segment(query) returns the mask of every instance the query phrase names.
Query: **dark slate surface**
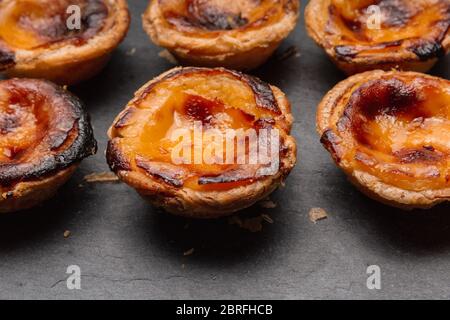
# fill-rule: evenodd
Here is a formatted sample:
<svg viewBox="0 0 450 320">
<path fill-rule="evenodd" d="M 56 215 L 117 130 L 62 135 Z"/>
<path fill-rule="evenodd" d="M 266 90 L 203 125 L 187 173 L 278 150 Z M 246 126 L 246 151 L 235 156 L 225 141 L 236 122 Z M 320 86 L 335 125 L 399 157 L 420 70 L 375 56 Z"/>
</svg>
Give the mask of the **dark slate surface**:
<svg viewBox="0 0 450 320">
<path fill-rule="evenodd" d="M 386 207 L 364 197 L 346 179 L 322 147 L 315 131 L 315 116 L 316 106 L 324 94 L 344 77 L 306 35 L 302 18 L 295 32 L 278 51 L 278 56 L 291 46 L 299 47 L 300 55 L 285 60 L 273 59 L 256 73 L 263 79 L 282 88 L 291 99 L 296 119 L 293 133 L 298 140 L 299 163 L 288 180 L 286 188 L 278 191 L 271 197 L 279 204 L 276 209 L 253 208 L 253 213 L 269 213 L 274 220 L 274 225 L 265 224 L 262 232 L 253 234 L 228 224 L 227 219 L 215 221 L 189 221 L 157 212 L 139 198 L 133 190 L 122 184 L 92 184 L 79 187 L 86 174 L 108 170 L 104 157 L 107 129 L 114 118 L 141 85 L 172 66 L 158 55 L 159 49 L 151 44 L 141 27 L 140 15 L 144 10 L 146 1 L 130 1 L 133 21 L 128 37 L 115 53 L 111 62 L 100 76 L 73 89 L 86 103 L 92 116 L 99 147 L 98 154 L 84 162 L 74 177 L 53 200 L 36 210 L 0 217 L 0 298 L 65 299 L 154 298 L 359 298 L 450 298 L 450 206 L 444 205 L 431 210 L 407 213 Z M 366 267 L 379 264 L 382 272 L 382 290 L 369 291 L 366 286 Z M 65 280 L 67 266 L 79 265 L 82 272 L 82 290 L 68 291 Z M 312 207 L 323 207 L 329 212 L 329 218 L 316 224 L 309 222 L 308 213 Z M 449 79 L 450 58 L 446 58 L 431 72 Z M 186 258 L 182 253 L 194 247 L 196 252 Z M 68 240 L 62 236 L 65 230 L 72 231 Z"/>
</svg>

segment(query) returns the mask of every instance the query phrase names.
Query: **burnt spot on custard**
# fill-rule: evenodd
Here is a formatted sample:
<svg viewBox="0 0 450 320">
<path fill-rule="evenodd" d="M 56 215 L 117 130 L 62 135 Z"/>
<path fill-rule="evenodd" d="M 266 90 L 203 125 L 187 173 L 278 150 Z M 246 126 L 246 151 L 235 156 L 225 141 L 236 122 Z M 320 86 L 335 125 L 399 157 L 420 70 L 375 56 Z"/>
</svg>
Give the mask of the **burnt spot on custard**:
<svg viewBox="0 0 450 320">
<path fill-rule="evenodd" d="M 203 126 L 207 127 L 213 127 L 217 119 L 216 116 L 218 114 L 226 114 L 231 112 L 235 115 L 239 115 L 241 118 L 246 120 L 248 124 L 252 124 L 256 121 L 254 116 L 243 111 L 242 110 L 228 107 L 221 101 L 217 99 L 212 100 L 196 95 L 187 95 L 186 99 L 183 104 L 181 113 L 193 122 L 201 122 Z M 234 116 L 230 114 L 231 118 Z"/>
<path fill-rule="evenodd" d="M 204 97 L 190 95 L 185 102 L 183 107 L 184 109 L 184 114 L 188 116 L 191 119 L 195 121 L 199 121 L 203 124 L 210 124 L 216 112 L 215 109 L 223 109 L 223 104 L 218 101 L 211 100 L 203 98 Z"/>
<path fill-rule="evenodd" d="M 230 30 L 239 28 L 247 24 L 248 20 L 242 17 L 241 13 L 228 12 L 207 3 L 195 0 L 186 0 L 189 14 L 186 18 L 192 26 L 212 31 L 217 30 Z"/>
<path fill-rule="evenodd" d="M 396 117 L 403 116 L 413 119 L 421 117 L 429 117 L 428 111 L 422 107 L 422 101 L 415 87 L 409 85 L 398 79 L 394 78 L 391 79 L 379 79 L 371 81 L 353 92 L 345 110 L 345 114 L 353 121 L 357 119 L 373 121 L 378 116 L 383 115 L 387 115 Z M 354 121 L 351 125 L 355 125 Z"/>
<path fill-rule="evenodd" d="M 82 32 L 84 37 L 89 38 L 93 36 L 99 32 L 103 27 L 105 19 L 108 17 L 108 7 L 105 5 L 104 0 L 91 0 L 87 2 L 87 3 L 82 13 Z"/>
<path fill-rule="evenodd" d="M 21 126 L 26 125 L 29 120 L 26 114 L 33 113 L 36 124 L 37 137 L 33 144 L 24 150 L 18 149 L 13 145 L 7 147 L 12 151 L 8 156 L 8 160 L 0 161 L 0 185 L 7 186 L 19 182 L 41 179 L 67 168 L 96 152 L 97 148 L 89 118 L 81 102 L 78 98 L 61 88 L 47 81 L 26 79 L 13 79 L 0 82 L 2 89 L 7 91 L 9 100 L 2 102 L 8 106 L 3 109 L 0 119 L 0 135 L 13 135 Z"/>
<path fill-rule="evenodd" d="M 186 1 L 181 1 L 183 9 L 181 12 L 171 10 L 171 11 L 165 13 L 165 19 L 171 24 L 177 27 L 182 27 L 193 28 L 208 31 L 220 31 L 238 29 L 248 24 L 248 19 L 244 18 L 241 12 L 232 12 L 223 8 L 220 8 L 213 4 L 207 1 L 191 0 L 184 0 Z"/>
<path fill-rule="evenodd" d="M 381 12 L 383 16 L 383 20 L 382 22 L 384 27 L 401 27 L 407 25 L 409 21 L 413 18 L 416 12 L 410 8 L 404 0 L 384 0 L 382 1 L 374 1 L 376 5 L 379 5 Z"/>
<path fill-rule="evenodd" d="M 356 140 L 360 143 L 367 146 L 372 146 L 372 142 L 365 127 L 366 123 L 376 120 L 380 116 L 390 116 L 410 121 L 431 116 L 429 112 L 423 105 L 423 101 L 415 88 L 395 78 L 391 79 L 379 79 L 371 81 L 354 91 L 351 96 L 344 110 L 343 114 L 339 120 L 337 126 L 340 131 L 351 130 Z"/>
</svg>

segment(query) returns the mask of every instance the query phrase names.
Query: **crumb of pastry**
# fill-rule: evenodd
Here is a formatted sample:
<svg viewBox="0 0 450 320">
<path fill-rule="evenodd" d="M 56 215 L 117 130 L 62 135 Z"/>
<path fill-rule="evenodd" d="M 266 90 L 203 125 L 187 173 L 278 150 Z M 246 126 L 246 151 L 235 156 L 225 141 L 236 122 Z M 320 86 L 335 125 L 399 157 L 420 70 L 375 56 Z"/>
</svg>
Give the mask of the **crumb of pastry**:
<svg viewBox="0 0 450 320">
<path fill-rule="evenodd" d="M 262 214 L 261 216 L 263 220 L 271 224 L 275 223 L 274 222 L 274 220 L 267 214 Z"/>
<path fill-rule="evenodd" d="M 133 48 L 129 50 L 125 53 L 127 54 L 125 55 L 132 56 L 136 53 L 136 48 Z"/>
<path fill-rule="evenodd" d="M 269 199 L 265 199 L 267 200 L 264 200 L 258 203 L 260 207 L 267 209 L 273 209 L 277 207 L 277 203 L 276 203 L 273 201 Z"/>
<path fill-rule="evenodd" d="M 167 50 L 163 50 L 157 55 L 162 58 L 163 58 L 169 62 L 173 64 L 178 64 L 178 62 L 174 56 Z"/>
<path fill-rule="evenodd" d="M 94 173 L 87 175 L 84 177 L 84 181 L 88 183 L 103 182 L 117 182 L 120 180 L 119 179 L 114 173 L 110 172 L 103 172 L 99 173 Z"/>
<path fill-rule="evenodd" d="M 328 217 L 327 212 L 322 208 L 312 208 L 309 212 L 309 217 L 312 222 L 315 223 L 321 220 L 327 219 Z"/>
<path fill-rule="evenodd" d="M 63 238 L 68 238 L 71 234 L 72 233 L 68 230 L 66 230 L 63 235 L 65 237 Z"/>
<path fill-rule="evenodd" d="M 195 250 L 196 249 L 192 248 L 188 250 L 183 253 L 183 256 L 189 256 L 193 254 Z"/>
<path fill-rule="evenodd" d="M 291 46 L 287 48 L 287 49 L 277 56 L 277 60 L 282 61 L 286 60 L 294 56 L 295 57 L 299 57 L 300 55 L 299 49 L 295 46 Z"/>
</svg>

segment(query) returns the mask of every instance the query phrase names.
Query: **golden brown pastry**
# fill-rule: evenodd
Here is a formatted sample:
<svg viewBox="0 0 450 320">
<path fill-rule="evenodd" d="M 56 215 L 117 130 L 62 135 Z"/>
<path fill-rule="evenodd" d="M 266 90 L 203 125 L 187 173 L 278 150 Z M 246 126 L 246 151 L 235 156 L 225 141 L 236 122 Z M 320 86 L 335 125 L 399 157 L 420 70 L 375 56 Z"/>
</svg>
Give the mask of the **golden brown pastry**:
<svg viewBox="0 0 450 320">
<path fill-rule="evenodd" d="M 52 196 L 56 191 L 72 174 L 82 159 L 95 153 L 96 149 L 96 143 L 88 118 L 79 99 L 63 89 L 47 81 L 30 79 L 11 79 L 0 82 L 0 212 L 10 212 L 32 207 Z"/>
<path fill-rule="evenodd" d="M 129 25 L 129 15 L 126 0 L 1 0 L 0 5 L 0 71 L 5 71 L 7 76 L 14 77 L 42 78 L 66 85 L 73 84 L 87 79 L 97 74 L 105 65 L 109 59 L 111 52 L 115 49 L 125 36 Z"/>
<path fill-rule="evenodd" d="M 407 71 L 427 72 L 439 59 L 450 51 L 450 0 L 360 0 L 356 1 L 338 0 L 311 0 L 306 9 L 305 16 L 308 33 L 327 53 L 339 68 L 348 74 L 352 74 L 375 69 L 390 70 L 394 68 Z"/>
<path fill-rule="evenodd" d="M 354 184 L 371 197 L 382 202 L 405 209 L 428 208 L 442 202 L 450 201 L 450 81 L 414 72 L 396 72 L 372 71 L 353 76 L 339 84 L 327 94 L 319 106 L 317 118 L 318 129 L 323 144 L 333 157 L 338 166 L 344 170 Z"/>
<path fill-rule="evenodd" d="M 294 29 L 298 18 L 299 0 L 235 0 L 231 1 L 209 0 L 152 0 L 143 16 L 143 22 L 144 28 L 155 44 L 167 48 L 182 64 L 209 67 L 223 67 L 240 70 L 256 68 L 265 62 L 277 48 L 282 40 Z"/>
<path fill-rule="evenodd" d="M 141 87 L 121 114 L 115 120 L 108 133 L 110 139 L 107 150 L 107 160 L 112 170 L 125 182 L 134 188 L 145 198 L 155 205 L 175 214 L 198 218 L 207 218 L 224 216 L 247 207 L 264 198 L 278 187 L 286 178 L 296 162 L 296 142 L 289 134 L 293 120 L 288 100 L 280 90 L 257 79 L 235 71 L 191 67 L 172 69 Z M 253 133 L 258 145 L 249 142 Z M 259 154 L 256 162 L 254 156 L 257 149 Z M 263 161 L 263 155 L 269 156 Z"/>
</svg>

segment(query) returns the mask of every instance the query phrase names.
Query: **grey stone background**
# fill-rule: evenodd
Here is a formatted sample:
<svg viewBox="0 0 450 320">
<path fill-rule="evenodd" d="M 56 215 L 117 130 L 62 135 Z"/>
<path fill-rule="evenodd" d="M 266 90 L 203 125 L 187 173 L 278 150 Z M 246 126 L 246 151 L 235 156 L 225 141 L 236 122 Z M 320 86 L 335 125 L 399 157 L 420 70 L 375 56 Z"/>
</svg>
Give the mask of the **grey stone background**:
<svg viewBox="0 0 450 320">
<path fill-rule="evenodd" d="M 133 21 L 127 38 L 115 53 L 108 67 L 96 78 L 71 89 L 84 100 L 92 117 L 99 148 L 98 154 L 84 162 L 73 178 L 54 199 L 37 209 L 0 217 L 0 299 L 132 299 L 179 298 L 198 299 L 219 298 L 268 299 L 341 298 L 345 299 L 450 298 L 450 206 L 444 205 L 428 211 L 402 212 L 371 201 L 357 191 L 334 164 L 319 142 L 315 129 L 315 110 L 323 95 L 344 77 L 328 60 L 325 54 L 307 37 L 302 17 L 295 32 L 284 43 L 275 57 L 254 73 L 264 80 L 280 87 L 291 99 L 296 120 L 293 131 L 298 143 L 298 164 L 288 180 L 285 188 L 276 192 L 271 198 L 279 205 L 276 209 L 251 208 L 252 214 L 267 213 L 274 219 L 273 225 L 265 224 L 262 232 L 252 233 L 229 224 L 227 219 L 212 221 L 188 221 L 158 212 L 142 201 L 133 190 L 122 184 L 83 184 L 84 175 L 108 170 L 104 157 L 107 129 L 115 117 L 141 85 L 171 67 L 170 63 L 158 56 L 160 49 L 152 45 L 142 29 L 140 16 L 146 6 L 146 1 L 131 0 L 130 5 Z M 373 264 L 380 265 L 382 273 L 382 290 L 371 291 L 366 288 L 366 267 Z M 66 286 L 66 268 L 71 264 L 80 265 L 82 273 L 82 290 L 69 291 Z M 329 218 L 316 224 L 309 222 L 308 213 L 312 207 L 321 207 L 327 210 Z M 449 58 L 445 58 L 431 72 L 449 79 Z M 283 53 L 293 45 L 301 55 L 282 60 Z M 184 252 L 195 247 L 193 255 L 183 256 Z M 71 230 L 70 238 L 62 237 L 65 230 Z"/>
</svg>

